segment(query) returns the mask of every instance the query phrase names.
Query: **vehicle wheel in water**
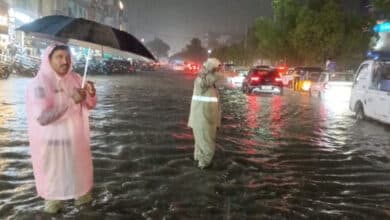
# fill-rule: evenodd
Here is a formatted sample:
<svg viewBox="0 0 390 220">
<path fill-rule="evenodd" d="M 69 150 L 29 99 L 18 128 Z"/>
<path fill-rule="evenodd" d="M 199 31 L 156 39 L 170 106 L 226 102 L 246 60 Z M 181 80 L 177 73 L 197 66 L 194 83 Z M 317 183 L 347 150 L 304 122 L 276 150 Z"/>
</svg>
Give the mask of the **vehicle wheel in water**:
<svg viewBox="0 0 390 220">
<path fill-rule="evenodd" d="M 362 104 L 360 103 L 358 103 L 356 108 L 355 115 L 356 119 L 360 121 L 360 120 L 364 120 L 365 118 L 364 110 Z"/>
</svg>

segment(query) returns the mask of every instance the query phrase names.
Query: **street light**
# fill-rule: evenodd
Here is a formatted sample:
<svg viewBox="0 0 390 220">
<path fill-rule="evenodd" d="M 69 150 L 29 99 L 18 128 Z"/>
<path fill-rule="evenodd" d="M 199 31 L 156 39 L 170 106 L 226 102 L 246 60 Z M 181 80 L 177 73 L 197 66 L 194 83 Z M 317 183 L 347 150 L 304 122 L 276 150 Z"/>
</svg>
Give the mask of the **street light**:
<svg viewBox="0 0 390 220">
<path fill-rule="evenodd" d="M 208 56 L 210 56 L 212 52 L 212 49 L 208 49 L 207 54 L 208 52 Z"/>
<path fill-rule="evenodd" d="M 122 23 L 123 16 L 123 12 L 124 6 L 122 1 L 121 0 L 118 2 L 120 11 L 119 14 L 119 29 L 122 30 L 123 30 Z"/>
<path fill-rule="evenodd" d="M 120 10 L 123 10 L 124 6 L 122 1 L 120 0 L 119 2 L 119 6 Z"/>
</svg>

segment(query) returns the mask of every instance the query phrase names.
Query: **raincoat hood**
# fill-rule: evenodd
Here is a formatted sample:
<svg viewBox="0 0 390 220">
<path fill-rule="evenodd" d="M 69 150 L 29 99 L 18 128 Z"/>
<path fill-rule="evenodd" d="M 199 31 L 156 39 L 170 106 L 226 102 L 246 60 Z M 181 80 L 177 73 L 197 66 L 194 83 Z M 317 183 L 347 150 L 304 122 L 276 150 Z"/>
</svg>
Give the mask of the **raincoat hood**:
<svg viewBox="0 0 390 220">
<path fill-rule="evenodd" d="M 221 66 L 221 62 L 216 58 L 209 58 L 203 65 L 204 68 L 206 72 L 210 72 L 215 68 L 217 68 L 220 64 Z"/>
<path fill-rule="evenodd" d="M 61 46 L 61 45 L 65 46 L 67 45 L 59 44 L 52 44 L 46 48 L 41 58 L 41 63 L 37 76 L 40 81 L 44 81 L 44 84 L 48 85 L 52 85 L 58 80 L 62 78 L 66 78 L 71 74 L 68 74 L 72 72 L 72 66 L 73 62 L 71 58 L 70 65 L 68 72 L 65 76 L 60 76 L 55 72 L 50 63 L 50 59 L 49 56 L 50 54 L 56 46 Z"/>
</svg>

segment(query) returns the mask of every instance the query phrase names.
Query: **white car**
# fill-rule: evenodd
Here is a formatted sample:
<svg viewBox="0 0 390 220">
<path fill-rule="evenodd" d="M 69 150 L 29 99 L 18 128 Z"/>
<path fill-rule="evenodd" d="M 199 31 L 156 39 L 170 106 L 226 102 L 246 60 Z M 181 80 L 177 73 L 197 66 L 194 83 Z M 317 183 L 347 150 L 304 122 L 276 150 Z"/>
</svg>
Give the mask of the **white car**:
<svg viewBox="0 0 390 220">
<path fill-rule="evenodd" d="M 390 124 L 390 56 L 388 60 L 368 60 L 363 62 L 358 69 L 355 76 L 352 88 L 349 107 L 355 114 L 357 119 L 363 119 L 367 117 L 380 121 L 387 124 Z"/>
<path fill-rule="evenodd" d="M 331 72 L 322 72 L 317 82 L 314 82 L 311 86 L 310 91 L 310 95 L 315 96 L 321 99 L 334 100 L 349 101 L 353 82 L 353 74 L 341 72 L 329 73 Z"/>
<path fill-rule="evenodd" d="M 176 71 L 184 71 L 185 67 L 184 64 L 174 64 L 173 66 L 173 70 Z"/>
<path fill-rule="evenodd" d="M 230 76 L 226 78 L 228 85 L 234 88 L 241 88 L 244 80 L 247 75 L 249 71 L 249 69 L 243 68 L 241 69 L 237 69 L 234 71 L 238 74 L 234 76 Z"/>
<path fill-rule="evenodd" d="M 294 71 L 294 68 L 289 68 L 287 72 L 285 73 L 287 74 L 282 75 L 282 82 L 283 86 L 288 87 L 292 87 L 292 83 L 294 79 L 294 74 L 293 76 Z"/>
</svg>

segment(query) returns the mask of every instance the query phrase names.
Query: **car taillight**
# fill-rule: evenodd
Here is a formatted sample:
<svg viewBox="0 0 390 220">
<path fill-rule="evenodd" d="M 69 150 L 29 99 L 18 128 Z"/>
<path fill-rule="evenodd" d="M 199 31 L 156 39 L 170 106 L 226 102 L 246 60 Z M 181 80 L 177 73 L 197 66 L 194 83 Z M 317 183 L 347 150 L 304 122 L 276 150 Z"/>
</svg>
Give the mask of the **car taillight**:
<svg viewBox="0 0 390 220">
<path fill-rule="evenodd" d="M 278 77 L 276 78 L 275 79 L 276 82 L 281 82 L 283 80 L 279 77 Z"/>
</svg>

